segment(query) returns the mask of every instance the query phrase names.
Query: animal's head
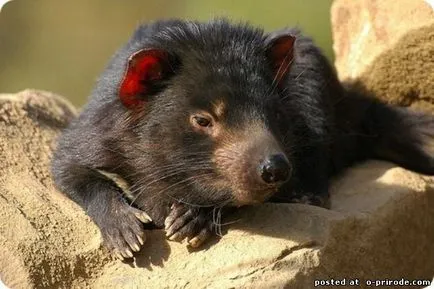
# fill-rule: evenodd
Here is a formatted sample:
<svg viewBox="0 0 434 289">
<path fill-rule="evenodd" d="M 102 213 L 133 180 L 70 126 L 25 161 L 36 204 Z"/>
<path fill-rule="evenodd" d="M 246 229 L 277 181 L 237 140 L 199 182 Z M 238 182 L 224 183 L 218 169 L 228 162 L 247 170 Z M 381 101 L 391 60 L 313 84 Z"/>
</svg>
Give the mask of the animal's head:
<svg viewBox="0 0 434 289">
<path fill-rule="evenodd" d="M 169 21 L 139 28 L 130 42 L 121 52 L 112 66 L 123 71 L 118 81 L 113 81 L 116 85 L 116 96 L 128 114 L 131 126 L 140 146 L 141 156 L 146 167 L 138 168 L 147 176 L 142 185 L 143 189 L 154 184 L 160 191 L 188 203 L 209 205 L 226 202 L 236 205 L 257 203 L 266 200 L 285 182 L 289 180 L 293 171 L 292 155 L 290 150 L 292 137 L 290 113 L 282 102 L 281 92 L 286 89 L 284 83 L 293 59 L 294 36 L 283 33 L 272 37 L 247 25 L 230 25 L 225 20 L 206 24 L 190 22 Z"/>
</svg>

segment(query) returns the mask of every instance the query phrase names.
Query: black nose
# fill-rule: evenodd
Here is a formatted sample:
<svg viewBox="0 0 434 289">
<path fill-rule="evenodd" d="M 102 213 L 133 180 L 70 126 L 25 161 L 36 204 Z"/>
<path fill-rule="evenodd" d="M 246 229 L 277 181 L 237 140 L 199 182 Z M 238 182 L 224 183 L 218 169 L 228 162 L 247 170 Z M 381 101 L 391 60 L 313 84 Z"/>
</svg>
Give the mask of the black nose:
<svg viewBox="0 0 434 289">
<path fill-rule="evenodd" d="M 266 183 L 273 183 L 282 182 L 286 181 L 289 177 L 291 172 L 291 168 L 287 159 L 283 154 L 274 154 L 265 159 L 260 165 L 259 170 L 261 177 Z"/>
</svg>

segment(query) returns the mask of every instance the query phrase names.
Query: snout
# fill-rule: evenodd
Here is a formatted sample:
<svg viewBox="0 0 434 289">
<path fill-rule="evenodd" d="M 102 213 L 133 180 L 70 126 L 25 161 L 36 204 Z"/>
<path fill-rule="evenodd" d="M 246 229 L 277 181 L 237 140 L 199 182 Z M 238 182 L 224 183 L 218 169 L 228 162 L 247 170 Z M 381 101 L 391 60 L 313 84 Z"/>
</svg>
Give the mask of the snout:
<svg viewBox="0 0 434 289">
<path fill-rule="evenodd" d="M 286 156 L 282 153 L 278 153 L 276 154 L 272 154 L 267 157 L 259 164 L 258 168 L 258 172 L 260 177 L 265 183 L 270 184 L 279 184 L 284 182 L 288 180 L 292 172 L 292 168 Z"/>
<path fill-rule="evenodd" d="M 269 130 L 259 126 L 255 131 L 251 128 L 247 131 L 250 133 L 241 132 L 242 140 L 232 141 L 229 146 L 225 137 L 225 145 L 216 150 L 214 156 L 214 161 L 219 173 L 224 176 L 221 185 L 227 187 L 228 191 L 231 191 L 234 204 L 239 205 L 248 205 L 262 203 L 279 190 L 282 184 L 290 180 L 293 172 L 293 168 L 291 155 L 283 151 L 282 145 Z"/>
</svg>

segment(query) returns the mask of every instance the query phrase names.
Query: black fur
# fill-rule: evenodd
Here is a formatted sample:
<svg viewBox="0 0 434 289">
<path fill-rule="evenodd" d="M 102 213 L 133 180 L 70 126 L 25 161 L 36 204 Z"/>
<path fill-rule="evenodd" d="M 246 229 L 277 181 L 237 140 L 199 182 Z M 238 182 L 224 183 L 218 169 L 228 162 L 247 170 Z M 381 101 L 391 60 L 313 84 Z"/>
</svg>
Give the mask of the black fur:
<svg viewBox="0 0 434 289">
<path fill-rule="evenodd" d="M 248 25 L 234 24 L 221 20 L 204 23 L 173 20 L 157 22 L 139 27 L 129 42 L 115 54 L 99 80 L 89 102 L 80 115 L 61 136 L 53 161 L 53 174 L 57 186 L 82 206 L 99 227 L 108 246 L 120 252 L 135 243 L 135 235 L 143 236 L 143 227 L 123 197 L 118 185 L 97 170 L 114 173 L 126 180 L 130 187 L 134 206 L 147 212 L 157 226 L 163 226 L 166 216 L 172 216 L 168 226 L 171 235 L 180 230 L 183 221 L 189 225 L 173 239 L 192 237 L 200 233 L 202 228 L 212 229 L 216 208 L 234 205 L 233 191 L 227 186 L 208 185 L 218 179 L 228 183 L 237 182 L 221 175 L 211 158 L 217 144 L 210 137 L 193 131 L 187 117 L 196 109 L 207 110 L 215 97 L 223 97 L 227 108 L 224 124 L 234 130 L 253 120 L 263 124 L 281 145 L 294 170 L 291 178 L 270 200 L 284 202 L 307 196 L 312 203 L 322 205 L 327 199 L 330 178 L 352 164 L 371 158 L 387 160 L 423 174 L 434 174 L 433 154 L 427 151 L 434 132 L 434 117 L 384 105 L 367 94 L 362 95 L 340 84 L 332 67 L 311 40 L 292 28 L 269 34 Z M 146 105 L 138 110 L 126 109 L 118 99 L 118 90 L 128 59 L 134 52 L 147 47 L 167 50 L 173 58 L 173 75 L 162 84 L 158 91 L 146 96 Z M 282 85 L 278 86 L 273 80 L 274 74 L 265 55 L 265 49 L 270 41 L 286 33 L 296 37 L 293 60 Z M 181 202 L 182 214 L 171 205 Z M 170 226 L 177 218 L 181 218 L 176 226 Z"/>
</svg>

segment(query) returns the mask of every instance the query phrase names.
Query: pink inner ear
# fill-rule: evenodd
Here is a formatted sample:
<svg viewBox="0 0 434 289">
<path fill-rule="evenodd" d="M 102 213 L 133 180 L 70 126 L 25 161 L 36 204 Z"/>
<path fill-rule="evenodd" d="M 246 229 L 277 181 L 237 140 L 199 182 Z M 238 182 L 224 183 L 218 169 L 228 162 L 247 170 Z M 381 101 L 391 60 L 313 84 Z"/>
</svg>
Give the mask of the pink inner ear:
<svg viewBox="0 0 434 289">
<path fill-rule="evenodd" d="M 119 89 L 119 96 L 121 101 L 126 107 L 131 108 L 140 105 L 144 102 L 143 98 L 149 91 L 153 81 L 157 81 L 163 79 L 164 67 L 167 62 L 168 55 L 164 50 L 154 49 L 144 49 L 135 53 L 129 58 L 128 65 Z"/>
<path fill-rule="evenodd" d="M 275 77 L 277 82 L 280 83 L 283 78 L 285 77 L 288 72 L 293 59 L 293 48 L 295 40 L 295 36 L 287 35 L 274 39 L 268 51 L 268 56 L 272 62 L 273 68 L 275 72 Z"/>
</svg>

